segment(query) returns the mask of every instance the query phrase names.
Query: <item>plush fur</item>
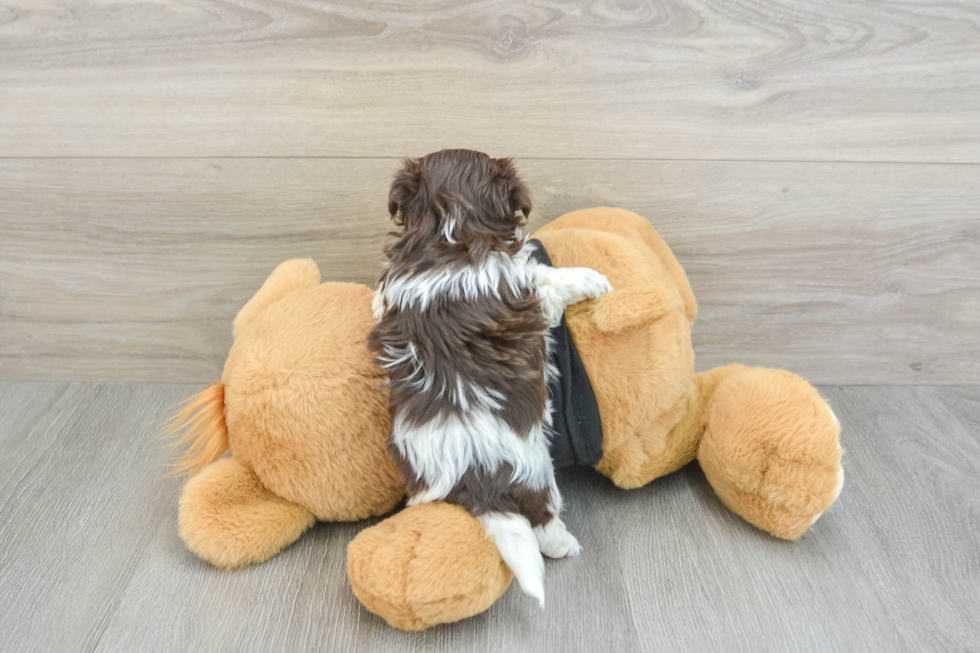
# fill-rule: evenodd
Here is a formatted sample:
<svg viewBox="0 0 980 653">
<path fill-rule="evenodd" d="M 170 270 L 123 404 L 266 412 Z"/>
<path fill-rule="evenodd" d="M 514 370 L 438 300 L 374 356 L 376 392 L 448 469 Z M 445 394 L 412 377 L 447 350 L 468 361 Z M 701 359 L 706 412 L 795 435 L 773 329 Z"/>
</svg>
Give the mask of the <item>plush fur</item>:
<svg viewBox="0 0 980 653">
<path fill-rule="evenodd" d="M 205 469 L 188 483 L 181 509 L 182 535 L 196 553 L 222 567 L 247 565 L 265 552 L 274 553 L 261 530 L 240 529 L 243 534 L 217 547 L 205 544 L 209 533 L 222 538 L 227 525 L 216 518 L 221 504 L 229 514 L 242 515 L 244 499 L 262 502 L 272 495 L 321 520 L 340 521 L 358 520 L 390 511 L 404 495 L 404 484 L 384 445 L 391 427 L 384 376 L 364 344 L 373 323 L 370 306 L 373 291 L 359 284 L 320 283 L 319 272 L 311 260 L 293 260 L 281 264 L 235 318 L 235 338 L 220 383 L 210 387 L 189 405 L 199 413 L 177 416 L 192 426 L 214 422 L 207 416 L 221 415 L 221 426 L 187 431 L 198 439 L 181 460 L 180 469 Z M 227 448 L 240 470 L 267 493 L 227 494 L 228 476 L 210 471 L 224 460 L 208 465 Z M 216 524 L 213 530 L 203 525 L 210 520 Z M 247 482 L 235 477 L 243 488 Z"/>
<path fill-rule="evenodd" d="M 354 592 L 369 610 L 408 630 L 419 630 L 436 623 L 458 620 L 483 611 L 490 607 L 510 585 L 513 575 L 485 535 L 483 526 L 460 507 L 441 502 L 424 504 L 396 514 L 358 536 L 348 547 L 348 570 Z"/>
<path fill-rule="evenodd" d="M 707 478 L 727 506 L 760 529 L 784 539 L 799 538 L 838 496 L 842 477 L 839 424 L 827 404 L 804 379 L 785 371 L 732 365 L 694 374 L 690 329 L 698 309 L 684 272 L 647 220 L 621 209 L 599 208 L 567 214 L 536 232 L 557 267 L 590 266 L 607 275 L 615 290 L 586 306 L 571 306 L 565 317 L 595 391 L 604 427 L 603 458 L 597 469 L 622 488 L 638 487 L 697 458 Z M 301 534 L 311 515 L 326 520 L 358 519 L 391 510 L 404 493 L 404 486 L 384 448 L 391 427 L 381 369 L 372 363 L 364 342 L 373 322 L 371 289 L 353 284 L 319 284 L 311 262 L 289 262 L 278 268 L 236 321 L 236 339 L 223 376 L 223 407 L 231 458 L 211 463 L 189 481 L 180 508 L 181 532 L 191 549 L 221 568 L 263 561 Z M 348 572 L 354 592 L 366 607 L 398 628 L 415 630 L 468 617 L 487 609 L 513 579 L 481 524 L 462 509 L 441 502 L 410 507 L 363 531 L 348 547 Z"/>
<path fill-rule="evenodd" d="M 317 520 L 310 511 L 269 491 L 251 470 L 232 458 L 225 458 L 212 464 L 189 480 L 180 500 L 179 521 L 180 535 L 194 551 L 220 568 L 234 568 L 265 560 L 293 542 Z"/>
</svg>

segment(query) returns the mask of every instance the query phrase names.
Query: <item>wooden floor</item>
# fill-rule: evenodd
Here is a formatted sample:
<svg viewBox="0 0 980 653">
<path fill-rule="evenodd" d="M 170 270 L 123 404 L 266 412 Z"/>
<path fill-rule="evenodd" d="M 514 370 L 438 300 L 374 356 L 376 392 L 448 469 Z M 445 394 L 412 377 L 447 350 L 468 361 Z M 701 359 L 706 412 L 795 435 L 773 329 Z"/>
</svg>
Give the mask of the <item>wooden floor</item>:
<svg viewBox="0 0 980 653">
<path fill-rule="evenodd" d="M 635 491 L 620 491 L 588 468 L 566 472 L 559 481 L 567 503 L 567 522 L 585 547 L 582 557 L 547 563 L 548 606 L 542 614 L 514 585 L 485 615 L 418 634 L 397 632 L 360 607 L 345 576 L 345 548 L 350 539 L 367 524 L 319 524 L 284 553 L 263 565 L 234 572 L 215 571 L 184 548 L 175 525 L 179 481 L 162 477 L 165 454 L 154 439 L 155 426 L 174 402 L 198 386 L 0 382 L 0 651 L 488 651 L 976 651 L 980 645 L 980 386 L 821 388 L 842 422 L 847 481 L 838 503 L 797 543 L 780 542 L 748 526 L 721 506 L 696 464 Z"/>
</svg>

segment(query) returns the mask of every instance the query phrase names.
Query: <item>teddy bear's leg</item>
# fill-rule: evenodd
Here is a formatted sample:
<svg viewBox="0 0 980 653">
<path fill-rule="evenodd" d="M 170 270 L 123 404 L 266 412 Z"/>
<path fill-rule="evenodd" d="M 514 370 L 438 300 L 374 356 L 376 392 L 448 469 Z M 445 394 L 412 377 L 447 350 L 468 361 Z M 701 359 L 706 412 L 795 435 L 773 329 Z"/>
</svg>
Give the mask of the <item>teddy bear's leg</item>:
<svg viewBox="0 0 980 653">
<path fill-rule="evenodd" d="M 394 627 L 406 630 L 419 630 L 441 623 L 453 622 L 485 611 L 500 597 L 510 584 L 513 576 L 494 546 L 487 538 L 483 526 L 461 507 L 439 502 L 414 505 L 360 533 L 348 546 L 348 573 L 354 593 L 367 609 L 383 618 Z"/>
<path fill-rule="evenodd" d="M 783 539 L 797 539 L 837 499 L 843 483 L 838 421 L 830 407 L 809 383 L 788 371 L 732 365 L 702 373 L 698 377 L 702 392 L 704 433 L 697 456 L 708 481 L 726 505 L 758 528 Z"/>
<path fill-rule="evenodd" d="M 190 549 L 203 559 L 220 568 L 236 568 L 267 560 L 292 543 L 315 522 L 314 515 L 303 507 L 289 502 L 266 489 L 252 471 L 232 458 L 222 458 L 209 465 L 188 480 L 179 503 L 179 533 Z"/>
</svg>

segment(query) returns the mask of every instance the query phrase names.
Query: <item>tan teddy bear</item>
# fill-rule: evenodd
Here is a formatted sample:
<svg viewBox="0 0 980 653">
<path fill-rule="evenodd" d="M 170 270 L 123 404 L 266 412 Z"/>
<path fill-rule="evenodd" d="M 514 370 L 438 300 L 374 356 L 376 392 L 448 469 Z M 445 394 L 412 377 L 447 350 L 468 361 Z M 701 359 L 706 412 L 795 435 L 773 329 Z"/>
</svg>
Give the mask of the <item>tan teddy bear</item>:
<svg viewBox="0 0 980 653">
<path fill-rule="evenodd" d="M 591 267 L 606 275 L 615 289 L 611 294 L 567 308 L 567 327 L 591 385 L 601 422 L 601 458 L 594 468 L 622 488 L 636 488 L 697 459 L 712 487 L 729 508 L 757 527 L 779 538 L 798 539 L 837 498 L 843 482 L 838 422 L 829 406 L 805 380 L 787 371 L 731 365 L 695 374 L 690 332 L 697 308 L 687 277 L 669 249 L 646 220 L 624 209 L 596 208 L 566 214 L 535 233 L 556 267 Z M 312 260 L 292 260 L 280 265 L 234 320 L 234 341 L 220 381 L 192 399 L 173 423 L 187 449 L 179 468 L 193 473 L 180 500 L 180 533 L 194 553 L 224 569 L 265 561 L 298 538 L 315 521 L 357 520 L 391 511 L 404 495 L 404 485 L 384 447 L 391 427 L 383 371 L 375 365 L 364 341 L 372 326 L 372 290 L 360 284 L 322 283 Z M 464 618 L 486 610 L 508 587 L 513 577 L 477 521 L 456 505 L 433 503 L 407 508 L 361 533 L 348 546 L 348 571 L 354 592 L 365 606 L 398 628 L 415 630 Z"/>
</svg>

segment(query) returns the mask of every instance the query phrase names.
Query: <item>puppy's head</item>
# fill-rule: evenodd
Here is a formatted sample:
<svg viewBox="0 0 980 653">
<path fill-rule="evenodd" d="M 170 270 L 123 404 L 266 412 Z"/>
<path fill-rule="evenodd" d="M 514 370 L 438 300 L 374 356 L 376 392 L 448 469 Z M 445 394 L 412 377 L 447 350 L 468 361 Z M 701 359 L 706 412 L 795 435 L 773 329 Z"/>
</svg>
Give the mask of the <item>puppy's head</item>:
<svg viewBox="0 0 980 653">
<path fill-rule="evenodd" d="M 415 233 L 421 238 L 441 238 L 452 244 L 470 245 L 470 249 L 502 249 L 516 251 L 522 241 L 521 231 L 531 210 L 530 195 L 510 159 L 494 159 L 483 153 L 467 150 L 444 150 L 415 159 L 406 160 L 394 179 L 389 194 L 388 209 L 395 224 L 403 228 L 403 234 Z"/>
</svg>

